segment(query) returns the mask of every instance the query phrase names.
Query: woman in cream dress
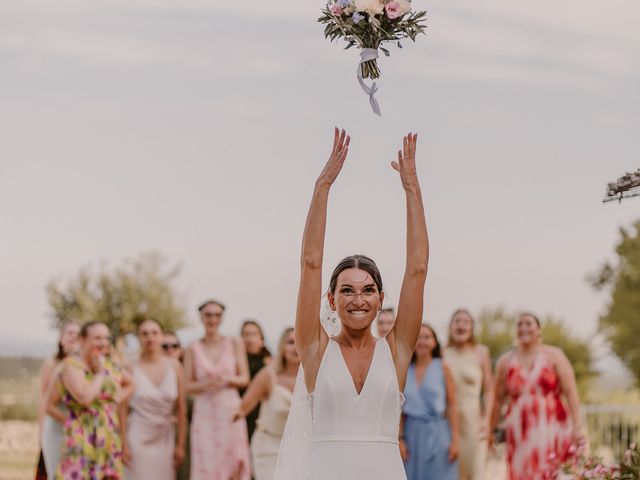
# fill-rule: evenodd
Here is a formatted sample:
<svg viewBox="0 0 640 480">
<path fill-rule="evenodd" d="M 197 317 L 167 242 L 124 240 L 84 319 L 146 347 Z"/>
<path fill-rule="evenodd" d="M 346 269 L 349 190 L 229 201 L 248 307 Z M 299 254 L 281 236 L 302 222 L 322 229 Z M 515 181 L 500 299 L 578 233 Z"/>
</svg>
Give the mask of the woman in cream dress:
<svg viewBox="0 0 640 480">
<path fill-rule="evenodd" d="M 458 309 L 452 316 L 449 327 L 449 341 L 445 350 L 444 359 L 454 377 L 459 418 L 459 448 L 460 452 L 459 459 L 460 480 L 480 480 L 484 478 L 484 472 L 486 456 L 486 441 L 488 430 L 489 413 L 492 407 L 493 395 L 490 354 L 487 346 L 476 343 L 473 335 L 474 321 L 468 310 Z"/>
<path fill-rule="evenodd" d="M 274 480 L 274 471 L 282 437 L 291 404 L 293 390 L 300 361 L 296 349 L 293 328 L 286 328 L 282 335 L 279 342 L 277 354 L 274 364 L 263 367 L 252 382 L 246 392 L 234 419 L 245 417 L 261 402 L 260 413 L 256 423 L 256 428 L 251 440 L 251 449 L 255 480 Z"/>
</svg>

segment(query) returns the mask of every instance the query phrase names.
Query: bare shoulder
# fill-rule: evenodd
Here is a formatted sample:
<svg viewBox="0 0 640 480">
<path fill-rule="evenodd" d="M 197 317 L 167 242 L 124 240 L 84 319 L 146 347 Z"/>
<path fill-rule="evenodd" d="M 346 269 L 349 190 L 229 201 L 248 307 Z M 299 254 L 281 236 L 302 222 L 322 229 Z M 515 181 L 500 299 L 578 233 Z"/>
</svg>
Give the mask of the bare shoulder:
<svg viewBox="0 0 640 480">
<path fill-rule="evenodd" d="M 173 368 L 179 373 L 181 372 L 183 368 L 182 363 L 178 360 L 172 357 L 167 357 L 172 368 Z"/>
<path fill-rule="evenodd" d="M 559 347 L 543 344 L 541 347 L 541 352 L 546 356 L 554 363 L 566 362 L 568 360 L 564 352 Z"/>
</svg>

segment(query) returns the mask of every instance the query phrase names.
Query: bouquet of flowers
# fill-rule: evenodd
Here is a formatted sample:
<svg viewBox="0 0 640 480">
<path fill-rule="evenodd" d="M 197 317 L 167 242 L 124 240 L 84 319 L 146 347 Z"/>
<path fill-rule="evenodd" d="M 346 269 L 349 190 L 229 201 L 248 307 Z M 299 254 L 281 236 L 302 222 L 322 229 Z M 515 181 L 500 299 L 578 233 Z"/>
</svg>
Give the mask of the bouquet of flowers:
<svg viewBox="0 0 640 480">
<path fill-rule="evenodd" d="M 324 36 L 332 41 L 343 37 L 347 43 L 345 50 L 357 45 L 361 50 L 361 59 L 358 71 L 358 78 L 363 88 L 369 94 L 373 104 L 373 94 L 376 90 L 375 83 L 368 90 L 361 81 L 365 78 L 376 79 L 380 77 L 380 71 L 377 64 L 378 50 L 382 51 L 386 56 L 390 55 L 389 50 L 381 46 L 384 42 L 397 42 L 398 47 L 402 49 L 401 40 L 409 38 L 414 42 L 417 35 L 425 32 L 426 11 L 413 12 L 410 0 L 329 0 L 318 21 L 325 25 Z"/>
</svg>

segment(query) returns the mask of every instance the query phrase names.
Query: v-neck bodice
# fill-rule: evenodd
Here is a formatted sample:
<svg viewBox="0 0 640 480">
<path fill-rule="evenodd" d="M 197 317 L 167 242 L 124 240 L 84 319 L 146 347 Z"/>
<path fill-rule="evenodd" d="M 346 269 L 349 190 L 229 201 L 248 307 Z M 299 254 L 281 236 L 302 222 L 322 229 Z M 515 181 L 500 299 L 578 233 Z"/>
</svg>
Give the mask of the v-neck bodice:
<svg viewBox="0 0 640 480">
<path fill-rule="evenodd" d="M 311 397 L 312 407 L 311 457 L 309 465 L 310 473 L 309 480 L 351 480 L 355 478 L 366 478 L 370 480 L 407 480 L 398 447 L 398 435 L 401 407 L 401 395 L 390 347 L 385 337 L 377 341 L 366 378 L 359 395 L 356 390 L 354 382 L 343 356 L 339 345 L 333 338 L 329 341 L 318 371 L 314 392 Z"/>
<path fill-rule="evenodd" d="M 325 436 L 363 436 L 386 437 L 397 440 L 397 435 L 401 405 L 397 377 L 388 341 L 384 338 L 377 341 L 367 375 L 360 393 L 358 393 L 339 346 L 335 340 L 330 339 L 320 366 L 313 395 L 313 416 L 312 431 L 314 437 Z"/>
</svg>

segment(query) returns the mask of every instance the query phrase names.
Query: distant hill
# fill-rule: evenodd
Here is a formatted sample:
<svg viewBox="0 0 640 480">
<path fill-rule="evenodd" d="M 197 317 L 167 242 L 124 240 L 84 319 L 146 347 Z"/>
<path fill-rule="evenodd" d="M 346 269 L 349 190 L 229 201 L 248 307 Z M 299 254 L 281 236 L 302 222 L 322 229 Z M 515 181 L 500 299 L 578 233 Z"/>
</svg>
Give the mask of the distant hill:
<svg viewBox="0 0 640 480">
<path fill-rule="evenodd" d="M 54 355 L 56 348 L 55 341 L 43 341 L 25 340 L 6 338 L 2 338 L 0 341 L 0 357 L 26 357 L 45 358 Z"/>
</svg>

